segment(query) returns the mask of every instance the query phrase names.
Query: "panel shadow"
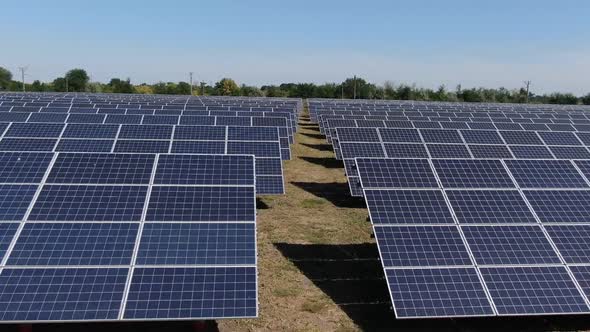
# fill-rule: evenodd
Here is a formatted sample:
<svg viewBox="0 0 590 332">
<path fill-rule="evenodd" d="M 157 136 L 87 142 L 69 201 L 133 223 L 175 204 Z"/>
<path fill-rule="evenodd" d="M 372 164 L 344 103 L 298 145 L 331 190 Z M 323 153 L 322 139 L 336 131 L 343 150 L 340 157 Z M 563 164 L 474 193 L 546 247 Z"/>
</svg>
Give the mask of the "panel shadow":
<svg viewBox="0 0 590 332">
<path fill-rule="evenodd" d="M 349 208 L 362 208 L 367 207 L 363 198 L 350 196 L 350 192 L 348 183 L 335 183 L 337 182 L 329 183 L 303 182 L 292 182 L 290 183 L 312 194 L 317 197 L 326 199 L 334 205 L 338 207 Z"/>
<path fill-rule="evenodd" d="M 344 164 L 343 164 L 342 160 L 338 160 L 333 157 L 310 157 L 300 156 L 299 158 L 307 162 L 322 166 L 326 168 L 332 169 L 339 168 L 344 168 Z"/>
</svg>

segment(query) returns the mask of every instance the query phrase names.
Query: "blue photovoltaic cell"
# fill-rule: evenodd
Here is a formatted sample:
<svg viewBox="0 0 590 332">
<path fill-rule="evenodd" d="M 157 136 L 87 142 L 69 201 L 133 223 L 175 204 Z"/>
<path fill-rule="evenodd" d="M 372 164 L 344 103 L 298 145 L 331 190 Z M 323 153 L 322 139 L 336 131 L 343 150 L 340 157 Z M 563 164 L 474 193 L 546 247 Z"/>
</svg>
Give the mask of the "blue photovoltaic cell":
<svg viewBox="0 0 590 332">
<path fill-rule="evenodd" d="M 451 144 L 426 144 L 431 158 L 470 158 L 471 154 L 465 145 Z"/>
<path fill-rule="evenodd" d="M 504 144 L 504 143 L 498 132 L 494 131 L 484 130 L 461 130 L 461 134 L 463 137 L 466 143 L 471 144 Z"/>
<path fill-rule="evenodd" d="M 46 181 L 48 183 L 94 184 L 149 184 L 151 174 L 155 159 L 155 155 L 139 154 L 108 154 L 92 153 L 88 154 L 72 153 L 59 154 Z"/>
<path fill-rule="evenodd" d="M 423 144 L 415 144 L 393 143 L 384 143 L 384 147 L 388 158 L 428 158 L 428 153 L 426 149 Z"/>
<path fill-rule="evenodd" d="M 533 267 L 482 267 L 480 270 L 499 315 L 577 313 L 588 312 L 588 308 L 585 303 L 583 298 L 566 270 L 564 266 L 535 266 Z"/>
<path fill-rule="evenodd" d="M 64 128 L 65 124 L 47 123 L 12 123 L 10 127 L 4 135 L 4 137 L 37 138 L 58 138 Z"/>
<path fill-rule="evenodd" d="M 0 221 L 21 221 L 25 215 L 32 201 L 37 190 L 37 185 L 0 185 Z"/>
<path fill-rule="evenodd" d="M 173 126 L 169 125 L 121 125 L 120 132 L 118 138 L 121 139 L 161 139 L 168 140 L 172 138 Z"/>
<path fill-rule="evenodd" d="M 257 126 L 265 126 L 262 124 L 252 124 L 251 118 L 249 117 L 238 117 L 228 116 L 230 117 L 224 116 L 217 116 L 216 119 L 215 125 L 220 126 L 248 126 L 252 125 Z M 285 125 L 283 126 L 286 126 L 286 122 Z"/>
<path fill-rule="evenodd" d="M 54 185 L 45 185 L 35 203 L 28 220 L 53 221 L 139 221 L 141 216 L 147 192 L 147 186 L 120 186 Z"/>
<path fill-rule="evenodd" d="M 104 122 L 104 123 L 121 124 L 140 124 L 142 121 L 142 115 L 132 115 L 112 114 L 108 114 Z"/>
<path fill-rule="evenodd" d="M 526 123 L 521 123 L 521 128 L 522 126 L 524 130 L 529 131 L 546 131 L 550 129 L 544 124 Z"/>
<path fill-rule="evenodd" d="M 144 115 L 142 124 L 162 124 L 175 125 L 179 122 L 178 116 L 166 115 Z"/>
<path fill-rule="evenodd" d="M 379 131 L 381 138 L 383 142 L 400 143 L 420 143 L 423 142 L 417 129 L 408 129 L 386 128 L 380 128 Z"/>
<path fill-rule="evenodd" d="M 384 267 L 413 267 L 426 266 L 459 265 L 471 265 L 470 257 L 461 237 L 459 230 L 454 226 L 375 226 L 375 238 L 377 239 L 382 260 Z"/>
<path fill-rule="evenodd" d="M 501 159 L 509 159 L 513 158 L 511 153 L 509 149 L 505 146 L 497 145 L 469 145 L 469 148 L 474 158 L 479 158 L 484 159 L 482 158 Z"/>
<path fill-rule="evenodd" d="M 278 142 L 227 142 L 227 154 L 252 154 L 258 157 L 281 157 L 280 146 Z"/>
<path fill-rule="evenodd" d="M 564 259 L 566 263 L 575 264 L 586 264 L 590 263 L 590 225 L 545 225 L 545 228 L 550 237 Z"/>
<path fill-rule="evenodd" d="M 565 146 L 551 146 L 550 149 L 556 159 L 590 159 L 590 153 L 585 147 L 577 146 L 579 147 Z"/>
<path fill-rule="evenodd" d="M 505 170 L 500 161 L 496 160 L 466 160 L 436 159 L 432 161 L 443 186 L 447 188 L 476 188 L 480 187 L 487 188 L 509 188 L 514 186 L 508 174 Z"/>
<path fill-rule="evenodd" d="M 207 155 L 160 155 L 154 181 L 154 184 L 171 184 L 194 185 L 254 185 L 255 181 L 254 176 L 254 160 L 252 156 Z M 149 182 L 150 169 L 146 176 Z"/>
<path fill-rule="evenodd" d="M 54 146 L 56 145 L 57 139 L 44 139 L 22 138 L 3 138 L 0 142 L 0 151 L 37 151 L 41 152 L 43 151 L 48 152 L 53 151 Z"/>
<path fill-rule="evenodd" d="M 248 141 L 275 141 L 279 140 L 278 129 L 274 127 L 227 127 L 227 140 Z M 286 147 L 288 147 L 288 139 L 286 143 L 287 143 Z"/>
<path fill-rule="evenodd" d="M 572 132 L 538 132 L 538 133 L 547 145 L 572 145 L 577 146 L 582 144 Z"/>
<path fill-rule="evenodd" d="M 584 176 L 588 179 L 590 179 L 590 161 L 586 160 L 577 160 L 573 162 L 580 170 Z"/>
<path fill-rule="evenodd" d="M 584 266 L 569 266 L 569 268 L 586 296 L 588 299 L 590 296 L 590 266 L 586 265 Z"/>
<path fill-rule="evenodd" d="M 387 128 L 413 128 L 414 126 L 412 122 L 411 121 L 399 120 L 386 120 L 388 121 L 384 121 Z"/>
<path fill-rule="evenodd" d="M 368 159 L 358 158 L 356 161 L 358 173 L 360 177 L 363 188 L 437 188 L 438 184 L 428 161 L 424 159 Z"/>
<path fill-rule="evenodd" d="M 158 186 L 152 188 L 146 219 L 150 221 L 211 221 L 242 222 L 255 220 L 255 195 L 254 188 L 248 187 L 190 187 Z"/>
<path fill-rule="evenodd" d="M 470 129 L 481 130 L 492 130 L 496 129 L 496 128 L 493 123 L 479 122 L 469 122 L 468 125 Z"/>
<path fill-rule="evenodd" d="M 337 135 L 339 142 L 380 142 L 380 138 L 376 128 L 336 128 Z"/>
<path fill-rule="evenodd" d="M 114 140 L 102 140 L 65 139 L 61 139 L 55 149 L 56 152 L 110 152 L 114 143 Z"/>
<path fill-rule="evenodd" d="M 443 223 L 453 223 L 453 219 L 441 192 L 437 190 L 364 190 L 365 197 L 370 214 L 372 224 L 408 224 Z"/>
<path fill-rule="evenodd" d="M 53 157 L 53 153 L 38 153 L 16 152 L 0 152 L 0 183 L 40 183 Z"/>
<path fill-rule="evenodd" d="M 203 318 L 224 317 L 228 318 L 237 317 L 257 317 L 257 304 L 256 269 L 252 267 L 242 267 L 170 268 L 135 268 L 131 282 L 124 318 L 129 319 L 142 319 Z"/>
<path fill-rule="evenodd" d="M 176 126 L 174 133 L 174 140 L 198 140 L 221 141 L 226 141 L 226 127 L 222 126 Z"/>
<path fill-rule="evenodd" d="M 502 123 L 496 122 L 495 125 L 498 130 L 523 130 L 523 128 L 517 123 Z"/>
<path fill-rule="evenodd" d="M 180 153 L 203 154 L 225 154 L 225 141 L 173 141 L 172 144 L 171 153 Z"/>
<path fill-rule="evenodd" d="M 109 138 L 114 139 L 117 135 L 119 129 L 118 125 L 87 124 L 68 124 L 65 129 L 61 138 Z"/>
<path fill-rule="evenodd" d="M 575 128 L 570 124 L 547 124 L 550 130 L 555 131 L 575 131 Z"/>
<path fill-rule="evenodd" d="M 587 188 L 588 186 L 583 178 L 569 160 L 506 160 L 506 165 L 521 188 Z"/>
<path fill-rule="evenodd" d="M 218 224 L 212 223 L 147 223 L 143 229 L 136 263 L 140 265 L 175 265 L 202 264 L 206 265 L 219 264 L 225 265 L 244 264 L 256 264 L 255 227 L 254 223 L 231 224 L 227 223 Z"/>
<path fill-rule="evenodd" d="M 136 240 L 139 224 L 135 223 L 26 223 L 10 255 L 7 265 L 16 265 L 20 266 L 41 265 L 45 266 L 58 265 L 64 266 L 83 265 L 126 265 L 130 264 Z"/>
<path fill-rule="evenodd" d="M 66 118 L 68 117 L 68 113 L 59 114 L 61 113 L 32 113 L 27 122 L 32 123 L 65 123 Z"/>
<path fill-rule="evenodd" d="M 12 269 L 4 268 L 0 275 L 0 320 L 5 321 L 33 321 L 94 320 L 117 319 L 121 304 L 129 268 L 42 268 Z"/>
<path fill-rule="evenodd" d="M 19 223 L 0 223 L 0 254 L 3 258 L 9 246 L 12 241 L 14 235 L 19 227 Z"/>
<path fill-rule="evenodd" d="M 255 167 L 256 175 L 282 175 L 282 161 L 278 158 L 256 158 Z"/>
<path fill-rule="evenodd" d="M 29 116 L 29 113 L 24 113 L 4 112 L 0 112 L 0 122 L 25 122 Z"/>
<path fill-rule="evenodd" d="M 381 143 L 362 143 L 340 142 L 340 148 L 343 159 L 349 159 L 357 157 L 386 157 Z"/>
<path fill-rule="evenodd" d="M 414 127 L 417 128 L 441 128 L 440 123 L 436 122 L 424 121 L 413 121 Z"/>
<path fill-rule="evenodd" d="M 420 132 L 425 143 L 454 143 L 458 144 L 463 143 L 462 139 L 457 130 L 435 130 L 422 129 Z"/>
<path fill-rule="evenodd" d="M 543 146 L 509 146 L 509 147 L 513 154 L 515 158 L 530 159 L 552 159 L 554 158 L 550 151 L 549 151 L 547 147 Z"/>
<path fill-rule="evenodd" d="M 114 152 L 139 153 L 168 153 L 169 149 L 170 141 L 161 141 L 139 140 L 116 140 Z"/>
<path fill-rule="evenodd" d="M 448 190 L 446 193 L 450 203 L 460 223 L 515 223 L 536 222 L 536 220 L 518 191 L 514 190 Z"/>
<path fill-rule="evenodd" d="M 559 264 L 560 260 L 553 248 L 541 229 L 538 225 L 523 226 L 519 225 L 495 225 L 491 226 L 461 226 L 463 232 L 476 261 L 480 265 L 516 265 L 539 264 Z"/>
<path fill-rule="evenodd" d="M 264 175 L 262 176 L 257 176 L 256 181 L 256 193 L 261 195 L 284 194 L 284 185 L 282 176 L 272 176 Z"/>
<path fill-rule="evenodd" d="M 397 318 L 420 317 L 440 317 L 493 315 L 493 311 L 482 285 L 474 268 L 446 268 L 422 269 L 386 269 L 385 271 L 390 288 L 395 312 Z"/>
<path fill-rule="evenodd" d="M 180 117 L 180 124 L 183 125 L 215 125 L 215 116 L 188 116 L 184 115 Z"/>
<path fill-rule="evenodd" d="M 467 123 L 463 122 L 441 122 L 441 124 L 442 128 L 447 129 L 469 129 Z"/>
<path fill-rule="evenodd" d="M 543 143 L 540 139 L 535 132 L 527 131 L 500 131 L 500 133 L 504 139 L 506 144 L 527 145 L 543 145 Z"/>
<path fill-rule="evenodd" d="M 590 144 L 590 133 L 584 132 L 577 132 L 574 134 L 576 134 L 580 141 L 582 141 L 584 145 L 589 146 Z"/>
<path fill-rule="evenodd" d="M 582 190 L 526 190 L 524 193 L 531 206 L 541 221 L 542 222 L 590 222 L 590 191 Z"/>
<path fill-rule="evenodd" d="M 70 114 L 66 121 L 68 123 L 103 123 L 106 116 L 107 115 L 101 114 Z"/>
</svg>

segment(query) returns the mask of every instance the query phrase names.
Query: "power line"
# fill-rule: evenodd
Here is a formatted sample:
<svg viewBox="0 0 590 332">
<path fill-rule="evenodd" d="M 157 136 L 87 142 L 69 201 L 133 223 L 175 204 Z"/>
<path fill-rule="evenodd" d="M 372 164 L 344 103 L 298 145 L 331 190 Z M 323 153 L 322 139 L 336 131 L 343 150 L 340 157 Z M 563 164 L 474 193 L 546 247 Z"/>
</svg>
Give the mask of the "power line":
<svg viewBox="0 0 590 332">
<path fill-rule="evenodd" d="M 28 68 L 28 66 L 24 66 L 26 67 L 19 67 L 17 68 L 21 71 L 22 85 L 22 91 L 25 92 L 26 92 L 25 85 L 25 72 Z"/>
<path fill-rule="evenodd" d="M 530 80 L 526 80 L 528 81 L 524 81 L 524 83 L 526 86 L 526 96 L 525 103 L 528 103 L 529 101 L 529 90 L 531 82 Z"/>
</svg>

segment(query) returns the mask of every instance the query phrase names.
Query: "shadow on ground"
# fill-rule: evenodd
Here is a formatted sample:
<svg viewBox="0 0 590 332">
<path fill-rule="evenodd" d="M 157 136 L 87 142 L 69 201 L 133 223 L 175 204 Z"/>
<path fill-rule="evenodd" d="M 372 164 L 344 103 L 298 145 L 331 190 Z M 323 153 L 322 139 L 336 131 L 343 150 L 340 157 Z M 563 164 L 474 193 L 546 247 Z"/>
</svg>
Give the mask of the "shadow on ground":
<svg viewBox="0 0 590 332">
<path fill-rule="evenodd" d="M 257 210 L 260 209 L 262 210 L 269 209 L 269 207 L 261 198 L 257 197 L 256 200 L 256 208 Z"/>
<path fill-rule="evenodd" d="M 336 168 L 344 168 L 344 164 L 343 164 L 342 160 L 338 160 L 333 157 L 309 157 L 301 156 L 300 159 L 305 161 L 311 163 L 331 169 Z"/>
<path fill-rule="evenodd" d="M 106 331 L 113 332 L 183 332 L 218 332 L 219 330 L 216 321 L 205 321 L 199 322 L 189 321 L 185 322 L 173 321 L 164 321 L 160 322 L 129 322 L 85 323 L 81 324 L 75 323 L 62 324 L 64 323 L 48 324 L 18 325 L 4 325 L 1 330 L 9 332 L 15 331 L 48 332 L 102 332 Z"/>
<path fill-rule="evenodd" d="M 569 331 L 590 329 L 590 319 L 583 315 L 504 317 L 471 318 L 449 319 L 408 319 L 396 320 L 391 306 L 386 283 L 378 256 L 377 244 L 343 244 L 337 245 L 274 243 L 275 247 L 350 317 L 359 328 L 365 331 L 387 331 L 391 330 L 418 331 Z"/>
<path fill-rule="evenodd" d="M 314 149 L 320 151 L 333 151 L 332 145 L 330 144 L 313 144 L 301 143 L 301 145 Z"/>
<path fill-rule="evenodd" d="M 327 200 L 337 207 L 350 208 L 363 208 L 366 206 L 364 200 L 360 198 L 350 196 L 350 191 L 347 183 L 335 183 L 337 182 L 329 183 L 305 182 L 292 182 L 290 183 L 320 198 L 323 198 Z"/>
<path fill-rule="evenodd" d="M 314 139 L 320 139 L 324 140 L 326 138 L 325 135 L 321 134 L 304 133 L 302 133 L 300 134 Z"/>
</svg>

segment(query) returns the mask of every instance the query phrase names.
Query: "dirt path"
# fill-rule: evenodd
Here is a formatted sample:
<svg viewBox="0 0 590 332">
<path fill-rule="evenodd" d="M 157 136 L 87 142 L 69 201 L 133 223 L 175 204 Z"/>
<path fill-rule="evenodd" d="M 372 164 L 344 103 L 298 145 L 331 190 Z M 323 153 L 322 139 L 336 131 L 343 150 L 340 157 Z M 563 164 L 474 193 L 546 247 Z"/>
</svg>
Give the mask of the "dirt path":
<svg viewBox="0 0 590 332">
<path fill-rule="evenodd" d="M 341 163 L 336 161 L 330 148 L 316 126 L 310 123 L 305 113 L 301 119 L 293 150 L 293 158 L 285 163 L 285 175 L 286 195 L 263 198 L 259 200 L 258 213 L 259 285 L 260 319 L 218 321 L 220 331 L 248 330 L 259 331 L 344 331 L 357 330 L 364 323 L 355 322 L 357 307 L 368 306 L 367 310 L 374 311 L 375 307 L 390 307 L 381 303 L 373 304 L 376 300 L 373 291 L 367 285 L 374 284 L 377 279 L 380 296 L 383 301 L 383 284 L 370 224 L 367 220 L 367 212 L 362 201 L 351 199 Z M 366 300 L 372 304 L 363 305 Z"/>
</svg>

